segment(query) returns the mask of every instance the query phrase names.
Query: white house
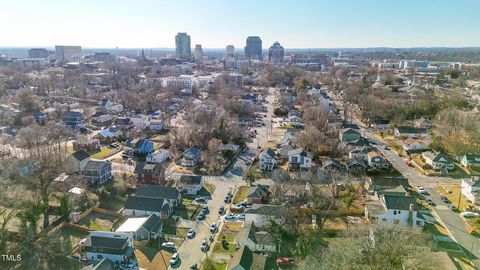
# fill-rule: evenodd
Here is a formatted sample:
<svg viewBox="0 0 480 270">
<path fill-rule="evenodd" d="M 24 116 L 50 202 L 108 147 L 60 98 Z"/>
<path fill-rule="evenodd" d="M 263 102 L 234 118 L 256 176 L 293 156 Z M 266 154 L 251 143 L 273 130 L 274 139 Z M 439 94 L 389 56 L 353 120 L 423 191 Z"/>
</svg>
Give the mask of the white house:
<svg viewBox="0 0 480 270">
<path fill-rule="evenodd" d="M 173 211 L 173 206 L 168 200 L 152 197 L 148 197 L 132 195 L 127 198 L 124 207 L 124 215 L 128 216 L 137 217 L 141 217 L 150 216 L 151 214 L 155 214 L 161 218 L 165 219 L 169 217 Z"/>
<path fill-rule="evenodd" d="M 138 217 L 128 218 L 115 232 L 131 234 L 135 240 L 145 240 L 156 239 L 162 236 L 161 232 L 162 230 L 162 224 L 160 219 L 156 214 L 152 214 L 147 217 Z"/>
<path fill-rule="evenodd" d="M 480 199 L 480 181 L 477 180 L 479 179 L 462 179 L 461 187 L 461 191 L 464 196 L 466 196 L 467 199 L 473 203 L 477 203 Z"/>
<path fill-rule="evenodd" d="M 288 163 L 289 169 L 294 170 L 306 171 L 310 171 L 312 166 L 312 157 L 313 157 L 312 153 L 305 151 L 301 148 L 299 149 L 295 149 L 288 152 Z"/>
<path fill-rule="evenodd" d="M 246 246 L 251 250 L 255 252 L 275 252 L 276 248 L 275 242 L 273 240 L 272 236 L 266 231 L 260 229 L 253 223 L 247 223 L 242 229 L 239 234 L 237 240 L 238 244 Z"/>
<path fill-rule="evenodd" d="M 368 153 L 367 158 L 368 165 L 372 168 L 377 169 L 388 169 L 390 165 L 389 165 L 388 161 L 378 152 L 376 151 L 372 151 Z"/>
<path fill-rule="evenodd" d="M 157 150 L 149 153 L 146 157 L 146 162 L 149 163 L 161 163 L 169 158 L 169 151 L 165 149 L 159 149 Z"/>
<path fill-rule="evenodd" d="M 279 223 L 284 221 L 284 217 L 283 212 L 284 208 L 280 205 L 257 204 L 253 204 L 252 207 L 244 211 L 245 217 L 245 224 L 253 223 L 259 227 L 263 227 L 268 220 L 274 220 Z"/>
<path fill-rule="evenodd" d="M 401 127 L 396 127 L 394 130 L 394 135 L 397 137 L 401 136 L 405 136 L 415 138 L 419 138 L 419 137 L 427 135 L 427 129 L 423 128 L 412 127 L 406 126 L 399 126 Z"/>
<path fill-rule="evenodd" d="M 203 177 L 199 175 L 187 174 L 182 174 L 177 181 L 176 186 L 180 191 L 180 192 L 185 193 L 189 195 L 197 195 L 200 190 L 202 189 L 203 185 Z"/>
<path fill-rule="evenodd" d="M 142 130 L 148 127 L 149 125 L 149 120 L 148 116 L 141 114 L 136 114 L 132 116 L 131 115 L 130 119 L 133 124 L 134 128 L 134 129 L 141 130 Z"/>
<path fill-rule="evenodd" d="M 406 151 L 411 151 L 422 150 L 427 149 L 427 147 L 416 140 L 410 137 L 403 141 L 402 148 Z"/>
<path fill-rule="evenodd" d="M 438 170 L 453 170 L 454 168 L 454 164 L 445 154 L 439 153 L 434 154 L 434 153 L 428 151 L 422 153 L 422 157 L 424 158 L 426 164 L 430 165 L 433 169 Z"/>
<path fill-rule="evenodd" d="M 154 131 L 158 131 L 158 132 L 163 130 L 164 126 L 163 121 L 158 119 L 152 119 L 149 124 L 149 128 Z"/>
<path fill-rule="evenodd" d="M 94 262 L 99 261 L 105 258 L 115 263 L 127 267 L 131 267 L 125 269 L 134 269 L 138 265 L 136 259 L 133 238 L 131 234 L 102 231 L 91 231 L 88 236 L 80 241 L 79 245 L 82 251 L 85 251 L 87 260 Z"/>
<path fill-rule="evenodd" d="M 418 207 L 413 197 L 408 196 L 389 195 L 385 194 L 379 196 L 379 200 L 368 202 L 365 205 L 365 217 L 371 222 L 385 222 L 396 225 L 405 226 L 409 225 L 414 226 L 423 226 L 425 221 L 422 216 L 418 212 Z"/>
<path fill-rule="evenodd" d="M 271 171 L 275 168 L 277 164 L 275 158 L 275 153 L 271 148 L 267 148 L 260 154 L 259 159 L 259 169 L 263 171 Z"/>
</svg>

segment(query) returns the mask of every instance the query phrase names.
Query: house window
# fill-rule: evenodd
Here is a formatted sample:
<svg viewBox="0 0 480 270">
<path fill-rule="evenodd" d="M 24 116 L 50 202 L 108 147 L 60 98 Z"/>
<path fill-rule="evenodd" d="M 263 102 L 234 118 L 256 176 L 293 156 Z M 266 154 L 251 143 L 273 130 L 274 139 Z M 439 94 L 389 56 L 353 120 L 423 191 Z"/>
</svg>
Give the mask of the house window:
<svg viewBox="0 0 480 270">
<path fill-rule="evenodd" d="M 399 219 L 394 219 L 394 223 L 393 221 L 394 224 L 399 224 L 400 219 L 399 221 Z"/>
<path fill-rule="evenodd" d="M 385 218 L 383 218 L 382 221 L 385 222 L 388 220 Z"/>
<path fill-rule="evenodd" d="M 100 259 L 104 258 L 103 257 L 103 255 L 99 254 L 97 254 L 97 258 Z"/>
<path fill-rule="evenodd" d="M 396 215 L 397 213 L 397 211 L 395 209 L 393 212 L 393 215 Z"/>
<path fill-rule="evenodd" d="M 401 214 L 401 211 L 399 209 L 398 214 Z"/>
</svg>

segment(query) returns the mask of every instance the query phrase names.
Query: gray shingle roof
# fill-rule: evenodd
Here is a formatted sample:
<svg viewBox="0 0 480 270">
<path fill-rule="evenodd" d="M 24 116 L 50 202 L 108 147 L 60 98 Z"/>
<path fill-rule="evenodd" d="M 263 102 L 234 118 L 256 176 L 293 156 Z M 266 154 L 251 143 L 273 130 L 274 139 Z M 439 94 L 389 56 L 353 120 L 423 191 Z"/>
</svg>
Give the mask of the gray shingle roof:
<svg viewBox="0 0 480 270">
<path fill-rule="evenodd" d="M 148 197 L 130 196 L 129 196 L 125 204 L 124 208 L 126 209 L 137 210 L 146 211 L 157 212 L 161 212 L 163 206 L 165 202 L 164 199 L 152 198 Z"/>
<path fill-rule="evenodd" d="M 387 209 L 400 210 L 406 210 L 408 211 L 410 207 L 410 204 L 413 204 L 414 208 L 414 212 L 418 210 L 418 207 L 416 203 L 414 198 L 410 196 L 403 196 L 387 195 L 383 195 Z"/>
<path fill-rule="evenodd" d="M 84 150 L 79 150 L 75 152 L 72 155 L 74 158 L 80 161 L 82 161 L 90 157 L 90 154 Z"/>
<path fill-rule="evenodd" d="M 135 196 L 142 197 L 147 197 L 161 199 L 168 199 L 173 200 L 178 199 L 180 193 L 178 189 L 174 187 L 167 187 L 155 185 L 147 185 L 143 186 L 140 186 L 137 190 L 135 194 Z"/>
<path fill-rule="evenodd" d="M 90 236 L 91 242 L 91 246 L 94 247 L 100 247 L 116 249 L 121 249 L 126 245 L 127 239 L 128 238 L 118 238 L 108 237 L 94 236 Z"/>
</svg>

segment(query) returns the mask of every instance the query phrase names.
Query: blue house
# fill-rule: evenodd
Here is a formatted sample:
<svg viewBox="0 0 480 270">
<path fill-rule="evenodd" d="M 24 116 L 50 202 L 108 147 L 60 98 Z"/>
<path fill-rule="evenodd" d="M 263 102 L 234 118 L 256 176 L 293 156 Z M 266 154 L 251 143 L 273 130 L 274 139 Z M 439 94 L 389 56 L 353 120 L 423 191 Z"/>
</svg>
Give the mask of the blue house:
<svg viewBox="0 0 480 270">
<path fill-rule="evenodd" d="M 47 115 L 43 112 L 35 112 L 33 115 L 37 124 L 42 125 L 46 123 L 48 119 Z"/>
<path fill-rule="evenodd" d="M 65 112 L 62 119 L 65 124 L 70 127 L 75 128 L 80 128 L 84 126 L 84 116 L 81 112 L 73 111 L 67 111 L 69 112 Z"/>
<path fill-rule="evenodd" d="M 131 139 L 126 142 L 125 147 L 125 152 L 130 155 L 134 155 L 137 154 L 142 155 L 146 155 L 153 151 L 154 149 L 154 145 L 152 141 L 145 139 Z"/>
</svg>

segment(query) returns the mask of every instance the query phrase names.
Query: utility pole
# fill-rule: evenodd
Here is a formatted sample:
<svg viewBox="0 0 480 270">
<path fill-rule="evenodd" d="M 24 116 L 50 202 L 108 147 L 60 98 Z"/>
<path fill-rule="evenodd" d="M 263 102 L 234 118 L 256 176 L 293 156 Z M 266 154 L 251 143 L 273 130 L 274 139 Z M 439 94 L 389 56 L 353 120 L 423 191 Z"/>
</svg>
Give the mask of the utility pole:
<svg viewBox="0 0 480 270">
<path fill-rule="evenodd" d="M 459 193 L 458 206 L 458 210 L 460 211 L 461 197 L 462 193 L 460 189 Z"/>
</svg>

